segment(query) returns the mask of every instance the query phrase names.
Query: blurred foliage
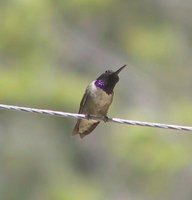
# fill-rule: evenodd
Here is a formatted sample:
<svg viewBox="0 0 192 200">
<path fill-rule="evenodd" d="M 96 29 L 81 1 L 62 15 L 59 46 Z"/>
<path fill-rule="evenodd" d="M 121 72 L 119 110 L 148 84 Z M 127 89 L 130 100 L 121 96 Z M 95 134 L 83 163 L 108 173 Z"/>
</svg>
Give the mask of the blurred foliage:
<svg viewBox="0 0 192 200">
<path fill-rule="evenodd" d="M 113 105 L 109 112 L 110 116 L 139 120 L 190 125 L 192 120 L 191 66 L 191 31 L 192 3 L 188 1 L 160 1 L 140 0 L 136 1 L 114 0 L 45 0 L 41 1 L 33 0 L 9 0 L 0 2 L 0 95 L 1 103 L 77 112 L 80 100 L 87 84 L 108 68 L 115 69 L 127 62 L 128 67 L 120 76 L 120 81 L 116 87 Z M 97 199 L 123 200 L 127 199 L 138 200 L 160 199 L 191 200 L 192 196 L 191 189 L 192 178 L 191 173 L 192 166 L 191 153 L 192 149 L 191 144 L 192 137 L 188 134 L 182 134 L 181 132 L 140 127 L 133 127 L 110 124 L 101 124 L 93 133 L 82 140 L 77 137 L 71 137 L 71 132 L 75 122 L 69 119 L 50 117 L 7 111 L 1 111 L 0 116 L 0 162 L 0 199 L 11 200 L 34 200 Z"/>
</svg>

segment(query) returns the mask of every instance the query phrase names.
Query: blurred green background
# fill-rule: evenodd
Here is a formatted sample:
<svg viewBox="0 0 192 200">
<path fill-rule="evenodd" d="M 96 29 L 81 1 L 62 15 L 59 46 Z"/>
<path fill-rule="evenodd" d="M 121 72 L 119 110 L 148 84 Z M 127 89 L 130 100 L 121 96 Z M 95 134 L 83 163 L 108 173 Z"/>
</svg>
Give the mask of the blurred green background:
<svg viewBox="0 0 192 200">
<path fill-rule="evenodd" d="M 117 85 L 113 104 L 108 115 L 129 119 L 188 125 L 192 125 L 192 84 L 191 79 L 192 69 L 191 65 L 192 61 L 192 2 L 188 1 L 156 0 L 60 0 L 9 0 L 0 2 L 0 98 L 2 104 L 8 104 L 58 110 L 69 112 L 77 112 L 85 88 L 90 82 L 107 69 L 116 69 L 124 64 L 129 66 L 120 74 L 120 81 Z M 76 120 L 1 110 L 0 115 L 0 199 L 5 200 L 130 200 L 192 200 L 192 135 L 189 133 L 140 127 L 132 127 L 115 124 L 101 123 L 93 133 L 82 140 L 70 135 Z"/>
</svg>

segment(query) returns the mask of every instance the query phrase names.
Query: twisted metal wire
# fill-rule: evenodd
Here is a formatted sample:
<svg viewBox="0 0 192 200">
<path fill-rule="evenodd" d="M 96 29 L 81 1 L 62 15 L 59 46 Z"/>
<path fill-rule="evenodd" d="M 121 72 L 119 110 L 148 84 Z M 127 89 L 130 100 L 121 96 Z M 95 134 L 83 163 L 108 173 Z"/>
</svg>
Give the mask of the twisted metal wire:
<svg viewBox="0 0 192 200">
<path fill-rule="evenodd" d="M 151 127 L 156 128 L 169 129 L 183 131 L 192 131 L 192 127 L 190 126 L 184 126 L 165 124 L 149 122 L 137 121 L 123 119 L 117 118 L 108 118 L 100 116 L 95 116 L 91 115 L 87 117 L 87 115 L 81 114 L 72 113 L 57 111 L 42 109 L 31 108 L 27 107 L 23 107 L 11 105 L 8 105 L 0 104 L 0 109 L 5 109 L 19 111 L 34 113 L 41 114 L 50 115 L 55 116 L 72 118 L 79 119 L 92 119 L 100 121 L 118 123 L 123 124 L 136 126 Z"/>
</svg>

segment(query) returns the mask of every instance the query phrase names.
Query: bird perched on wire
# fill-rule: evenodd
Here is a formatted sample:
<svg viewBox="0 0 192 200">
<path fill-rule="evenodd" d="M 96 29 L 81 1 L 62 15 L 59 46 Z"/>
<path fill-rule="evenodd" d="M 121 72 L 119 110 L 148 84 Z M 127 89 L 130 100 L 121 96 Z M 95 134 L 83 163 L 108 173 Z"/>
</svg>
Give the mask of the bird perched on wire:
<svg viewBox="0 0 192 200">
<path fill-rule="evenodd" d="M 79 110 L 78 114 L 85 114 L 87 117 L 87 119 L 78 119 L 73 131 L 73 134 L 79 134 L 81 138 L 91 133 L 96 127 L 99 123 L 100 121 L 89 119 L 90 114 L 91 115 L 98 116 L 102 116 L 106 118 L 107 121 L 107 113 L 110 105 L 111 105 L 113 98 L 114 92 L 113 90 L 115 86 L 119 80 L 119 76 L 118 75 L 121 71 L 126 65 L 124 65 L 116 71 L 108 70 L 106 71 L 102 74 L 95 80 L 90 83 L 87 88 L 81 101 Z"/>
</svg>

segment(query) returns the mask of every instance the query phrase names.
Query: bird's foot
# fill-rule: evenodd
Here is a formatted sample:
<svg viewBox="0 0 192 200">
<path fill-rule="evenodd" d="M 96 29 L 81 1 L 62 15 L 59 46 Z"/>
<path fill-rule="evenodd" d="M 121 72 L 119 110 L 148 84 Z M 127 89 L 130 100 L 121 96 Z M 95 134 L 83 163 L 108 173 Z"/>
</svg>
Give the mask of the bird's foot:
<svg viewBox="0 0 192 200">
<path fill-rule="evenodd" d="M 105 123 L 108 122 L 109 119 L 108 116 L 103 116 L 103 120 Z"/>
<path fill-rule="evenodd" d="M 85 114 L 86 119 L 89 120 L 91 119 L 90 114 Z"/>
</svg>

